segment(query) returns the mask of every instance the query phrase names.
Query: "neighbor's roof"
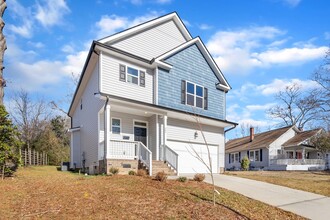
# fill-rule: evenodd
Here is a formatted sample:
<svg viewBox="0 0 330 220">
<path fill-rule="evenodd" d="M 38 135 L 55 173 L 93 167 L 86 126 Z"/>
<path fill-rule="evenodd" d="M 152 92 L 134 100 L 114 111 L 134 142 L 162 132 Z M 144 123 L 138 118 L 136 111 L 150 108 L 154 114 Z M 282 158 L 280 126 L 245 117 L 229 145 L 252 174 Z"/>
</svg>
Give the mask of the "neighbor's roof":
<svg viewBox="0 0 330 220">
<path fill-rule="evenodd" d="M 293 138 L 290 139 L 281 146 L 285 147 L 298 146 L 302 144 L 304 144 L 304 142 L 308 141 L 308 139 L 312 137 L 317 134 L 317 133 L 321 131 L 321 129 L 316 129 L 314 130 L 304 131 L 296 134 Z"/>
<path fill-rule="evenodd" d="M 226 153 L 239 152 L 239 151 L 256 149 L 267 147 L 287 131 L 293 127 L 295 126 L 288 126 L 286 127 L 285 127 L 269 131 L 257 134 L 254 135 L 254 138 L 252 142 L 250 142 L 250 136 L 248 136 L 231 140 L 228 141 L 225 145 L 225 151 Z"/>
</svg>

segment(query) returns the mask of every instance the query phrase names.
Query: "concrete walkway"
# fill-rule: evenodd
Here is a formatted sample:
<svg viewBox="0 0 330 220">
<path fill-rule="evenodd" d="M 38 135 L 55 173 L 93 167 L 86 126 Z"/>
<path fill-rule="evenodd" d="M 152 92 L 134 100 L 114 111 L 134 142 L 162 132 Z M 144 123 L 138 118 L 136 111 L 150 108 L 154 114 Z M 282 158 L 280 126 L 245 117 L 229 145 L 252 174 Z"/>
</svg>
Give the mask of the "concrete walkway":
<svg viewBox="0 0 330 220">
<path fill-rule="evenodd" d="M 215 184 L 220 187 L 236 192 L 248 197 L 294 213 L 299 215 L 310 219 L 317 220 L 330 219 L 330 197 L 320 195 L 303 191 L 293 189 L 268 183 L 231 176 L 215 174 L 214 176 Z M 211 179 L 210 175 L 206 175 L 205 183 L 211 183 Z M 189 178 L 193 178 L 193 175 L 181 175 Z"/>
</svg>

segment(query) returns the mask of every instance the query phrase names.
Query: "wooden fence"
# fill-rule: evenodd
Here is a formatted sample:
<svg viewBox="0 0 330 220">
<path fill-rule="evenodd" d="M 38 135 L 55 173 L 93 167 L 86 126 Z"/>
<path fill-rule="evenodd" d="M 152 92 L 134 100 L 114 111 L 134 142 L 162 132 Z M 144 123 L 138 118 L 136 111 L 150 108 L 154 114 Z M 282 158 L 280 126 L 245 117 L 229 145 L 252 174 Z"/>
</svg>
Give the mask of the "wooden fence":
<svg viewBox="0 0 330 220">
<path fill-rule="evenodd" d="M 48 165 L 49 161 L 48 155 L 44 152 L 39 152 L 33 149 L 28 149 L 26 148 L 21 150 L 21 158 L 22 164 L 23 166 L 36 165 Z"/>
</svg>

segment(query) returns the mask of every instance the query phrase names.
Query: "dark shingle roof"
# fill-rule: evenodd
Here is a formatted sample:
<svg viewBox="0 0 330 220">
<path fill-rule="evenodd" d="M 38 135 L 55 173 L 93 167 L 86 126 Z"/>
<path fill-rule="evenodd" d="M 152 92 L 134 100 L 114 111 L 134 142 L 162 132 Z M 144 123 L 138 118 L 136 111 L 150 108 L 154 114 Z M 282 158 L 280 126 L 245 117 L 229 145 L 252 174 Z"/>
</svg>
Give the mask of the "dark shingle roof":
<svg viewBox="0 0 330 220">
<path fill-rule="evenodd" d="M 312 137 L 318 133 L 321 129 L 316 129 L 314 130 L 304 131 L 297 134 L 292 138 L 290 139 L 282 145 L 284 147 L 297 146 L 303 143 L 304 141 L 308 141 L 308 139 Z"/>
<path fill-rule="evenodd" d="M 291 128 L 294 126 L 288 126 L 286 127 L 285 127 L 269 131 L 257 134 L 254 135 L 254 138 L 252 142 L 250 142 L 250 136 L 248 136 L 231 140 L 228 141 L 225 145 L 225 152 L 228 153 L 236 152 L 246 150 L 257 149 L 267 147 L 273 142 L 277 139 L 283 134 Z"/>
</svg>

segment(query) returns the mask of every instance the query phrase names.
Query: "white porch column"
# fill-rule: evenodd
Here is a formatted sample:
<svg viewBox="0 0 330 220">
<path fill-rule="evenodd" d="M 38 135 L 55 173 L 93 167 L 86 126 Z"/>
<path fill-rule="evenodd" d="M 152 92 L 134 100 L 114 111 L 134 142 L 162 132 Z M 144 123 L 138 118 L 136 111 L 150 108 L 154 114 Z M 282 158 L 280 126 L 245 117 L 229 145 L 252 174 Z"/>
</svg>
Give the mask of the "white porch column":
<svg viewBox="0 0 330 220">
<path fill-rule="evenodd" d="M 164 137 L 163 144 L 166 145 L 167 143 L 167 115 L 164 115 L 163 118 L 163 139 Z"/>
<path fill-rule="evenodd" d="M 110 136 L 110 108 L 111 110 L 110 104 L 108 104 L 105 106 L 104 117 L 104 160 L 106 163 L 108 149 Z"/>
<path fill-rule="evenodd" d="M 302 147 L 302 160 L 306 159 L 305 158 L 305 147 Z"/>
</svg>

